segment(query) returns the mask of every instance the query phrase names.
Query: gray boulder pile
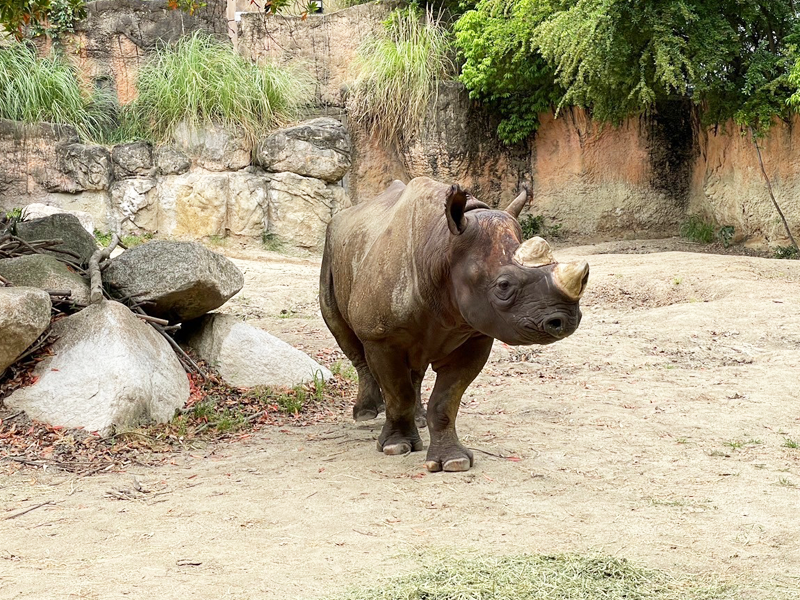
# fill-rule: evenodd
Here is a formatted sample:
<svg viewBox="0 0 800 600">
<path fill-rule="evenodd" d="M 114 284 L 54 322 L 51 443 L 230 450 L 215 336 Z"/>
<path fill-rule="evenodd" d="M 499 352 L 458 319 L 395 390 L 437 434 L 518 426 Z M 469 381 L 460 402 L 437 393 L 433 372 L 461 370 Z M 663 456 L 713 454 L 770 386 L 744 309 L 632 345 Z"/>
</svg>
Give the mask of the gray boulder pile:
<svg viewBox="0 0 800 600">
<path fill-rule="evenodd" d="M 103 435 L 149 422 L 168 422 L 189 397 L 189 382 L 181 364 L 157 319 L 187 330 L 189 345 L 230 384 L 238 387 L 294 385 L 332 377 L 329 371 L 295 348 L 228 315 L 212 313 L 243 288 L 245 278 L 233 262 L 195 242 L 155 241 L 132 248 L 101 264 L 102 284 L 113 299 L 90 303 L 89 262 L 98 247 L 75 216 L 62 213 L 15 225 L 13 232 L 0 230 L 0 379 L 14 373 L 13 364 L 44 340 L 50 329 L 51 353 L 35 365 L 33 385 L 18 389 L 2 400 L 9 409 L 25 411 L 31 418 L 54 425 L 98 431 Z M 147 315 L 135 314 L 125 303 L 139 306 Z M 70 315 L 51 322 L 51 312 Z M 46 243 L 58 239 L 60 244 Z"/>
</svg>

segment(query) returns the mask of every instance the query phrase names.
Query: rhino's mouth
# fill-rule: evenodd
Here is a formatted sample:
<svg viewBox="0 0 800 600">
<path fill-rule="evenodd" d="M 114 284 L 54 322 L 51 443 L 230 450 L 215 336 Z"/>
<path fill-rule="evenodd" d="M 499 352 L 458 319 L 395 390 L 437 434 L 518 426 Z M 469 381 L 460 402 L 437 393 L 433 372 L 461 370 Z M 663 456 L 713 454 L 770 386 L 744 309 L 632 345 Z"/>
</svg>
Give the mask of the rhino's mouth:
<svg viewBox="0 0 800 600">
<path fill-rule="evenodd" d="M 536 320 L 530 317 L 522 319 L 520 323 L 524 338 L 531 340 L 527 343 L 551 343 L 565 338 L 572 334 L 577 328 L 581 318 L 571 319 L 566 315 L 560 314 L 556 314 L 541 320 Z"/>
</svg>

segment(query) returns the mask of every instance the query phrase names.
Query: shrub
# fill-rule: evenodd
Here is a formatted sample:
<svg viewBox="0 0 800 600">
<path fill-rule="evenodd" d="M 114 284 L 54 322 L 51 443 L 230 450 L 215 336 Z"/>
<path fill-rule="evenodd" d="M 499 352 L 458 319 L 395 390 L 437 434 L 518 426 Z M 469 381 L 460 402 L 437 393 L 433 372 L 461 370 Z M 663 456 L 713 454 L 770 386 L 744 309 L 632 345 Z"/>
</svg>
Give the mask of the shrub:
<svg viewBox="0 0 800 600">
<path fill-rule="evenodd" d="M 439 82 L 454 70 L 450 35 L 431 11 L 423 15 L 417 8 L 396 9 L 384 24 L 383 34 L 368 38 L 358 49 L 357 62 L 358 74 L 354 82 L 348 104 L 350 114 L 385 142 L 397 141 L 418 131 L 428 105 L 436 96 Z"/>
<path fill-rule="evenodd" d="M 706 243 L 714 242 L 715 237 L 715 230 L 714 225 L 705 221 L 700 217 L 696 215 L 691 215 L 686 222 L 681 225 L 680 232 L 680 236 L 695 242 Z"/>
<path fill-rule="evenodd" d="M 104 97 L 88 95 L 82 88 L 74 68 L 56 51 L 45 57 L 38 56 L 33 48 L 23 43 L 15 43 L 5 49 L 0 49 L 0 118 L 29 123 L 44 121 L 72 125 L 83 138 L 97 139 L 106 121 L 107 109 Z"/>
<path fill-rule="evenodd" d="M 157 142 L 167 141 L 180 123 L 185 121 L 190 127 L 215 123 L 230 127 L 241 127 L 251 141 L 270 128 L 288 121 L 297 115 L 299 108 L 310 101 L 312 92 L 312 78 L 308 73 L 267 64 L 253 64 L 237 54 L 231 46 L 201 33 L 194 33 L 172 46 L 163 48 L 140 70 L 137 81 L 138 97 L 129 109 L 129 119 L 139 127 L 142 136 Z"/>
</svg>

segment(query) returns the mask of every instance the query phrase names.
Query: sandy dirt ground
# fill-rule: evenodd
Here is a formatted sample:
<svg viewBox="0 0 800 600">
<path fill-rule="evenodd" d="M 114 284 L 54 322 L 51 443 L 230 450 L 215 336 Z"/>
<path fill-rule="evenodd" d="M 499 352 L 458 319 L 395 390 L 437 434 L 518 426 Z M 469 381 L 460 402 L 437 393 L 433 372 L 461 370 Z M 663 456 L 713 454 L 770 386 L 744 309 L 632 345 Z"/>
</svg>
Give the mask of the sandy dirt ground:
<svg viewBox="0 0 800 600">
<path fill-rule="evenodd" d="M 603 552 L 666 571 L 723 577 L 741 585 L 741 598 L 800 598 L 800 447 L 800 387 L 800 262 L 682 252 L 647 252 L 662 247 L 645 241 L 559 248 L 557 259 L 587 257 L 592 269 L 581 328 L 568 340 L 546 347 L 510 347 L 496 343 L 489 363 L 465 396 L 458 423 L 461 439 L 476 452 L 476 465 L 468 473 L 425 473 L 424 452 L 389 458 L 374 449 L 382 420 L 356 424 L 345 418 L 306 427 L 264 429 L 244 440 L 175 455 L 171 465 L 84 477 L 26 468 L 0 479 L 0 597 L 44 600 L 81 598 L 310 599 L 419 568 L 419 554 L 438 551 L 480 554 Z M 290 258 L 257 250 L 226 247 L 247 278 L 244 290 L 224 308 L 310 352 L 336 347 L 319 314 L 316 299 L 319 258 Z M 6 517 L 46 502 L 50 502 L 13 519 Z"/>
</svg>

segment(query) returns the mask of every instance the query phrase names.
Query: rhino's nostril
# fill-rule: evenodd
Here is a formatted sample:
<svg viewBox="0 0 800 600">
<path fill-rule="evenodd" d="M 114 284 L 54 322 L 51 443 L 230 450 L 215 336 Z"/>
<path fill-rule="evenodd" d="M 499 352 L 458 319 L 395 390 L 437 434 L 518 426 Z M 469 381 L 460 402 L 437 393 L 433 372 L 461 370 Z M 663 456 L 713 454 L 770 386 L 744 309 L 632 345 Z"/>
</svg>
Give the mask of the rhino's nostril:
<svg viewBox="0 0 800 600">
<path fill-rule="evenodd" d="M 555 337 L 562 337 L 564 334 L 564 324 L 561 318 L 554 318 L 549 320 L 545 324 L 545 330 L 551 335 Z"/>
</svg>

